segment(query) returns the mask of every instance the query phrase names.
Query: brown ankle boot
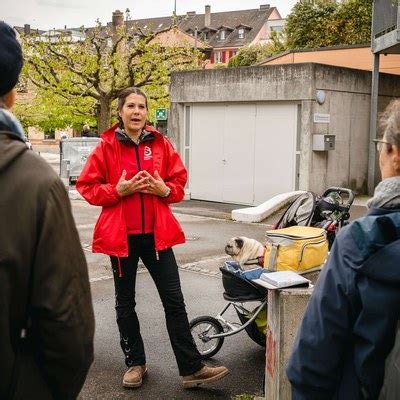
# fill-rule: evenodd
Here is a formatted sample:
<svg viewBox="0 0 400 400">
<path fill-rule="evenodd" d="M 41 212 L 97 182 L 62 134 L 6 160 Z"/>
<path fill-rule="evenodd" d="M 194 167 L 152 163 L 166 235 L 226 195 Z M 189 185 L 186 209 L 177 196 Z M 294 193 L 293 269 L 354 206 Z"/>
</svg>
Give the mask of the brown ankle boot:
<svg viewBox="0 0 400 400">
<path fill-rule="evenodd" d="M 200 385 L 215 382 L 229 374 L 229 370 L 224 366 L 214 367 L 204 366 L 203 368 L 191 375 L 183 376 L 183 387 L 186 389 L 192 388 Z"/>
<path fill-rule="evenodd" d="M 145 365 L 137 365 L 129 368 L 126 372 L 123 377 L 123 386 L 127 388 L 136 388 L 141 386 L 143 378 L 147 372 L 147 366 Z"/>
</svg>

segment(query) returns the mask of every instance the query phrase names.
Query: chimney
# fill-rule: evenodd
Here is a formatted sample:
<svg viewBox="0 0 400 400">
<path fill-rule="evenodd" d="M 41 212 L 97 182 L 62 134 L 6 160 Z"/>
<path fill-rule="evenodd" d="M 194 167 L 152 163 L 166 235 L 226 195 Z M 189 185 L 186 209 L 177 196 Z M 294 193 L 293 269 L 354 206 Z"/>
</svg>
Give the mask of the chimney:
<svg viewBox="0 0 400 400">
<path fill-rule="evenodd" d="M 196 15 L 196 11 L 188 11 L 187 14 L 188 17 L 192 17 Z"/>
<path fill-rule="evenodd" d="M 269 10 L 270 6 L 270 4 L 263 4 L 261 5 L 260 6 L 260 11 L 264 12 Z"/>
<path fill-rule="evenodd" d="M 30 35 L 31 33 L 31 31 L 30 24 L 25 24 L 24 27 L 24 34 L 26 35 Z"/>
<path fill-rule="evenodd" d="M 206 5 L 205 8 L 205 26 L 208 27 L 211 25 L 211 7 L 210 5 Z"/>
<path fill-rule="evenodd" d="M 124 24 L 124 14 L 119 10 L 117 10 L 113 12 L 112 17 L 112 23 L 113 29 L 116 29 Z"/>
</svg>

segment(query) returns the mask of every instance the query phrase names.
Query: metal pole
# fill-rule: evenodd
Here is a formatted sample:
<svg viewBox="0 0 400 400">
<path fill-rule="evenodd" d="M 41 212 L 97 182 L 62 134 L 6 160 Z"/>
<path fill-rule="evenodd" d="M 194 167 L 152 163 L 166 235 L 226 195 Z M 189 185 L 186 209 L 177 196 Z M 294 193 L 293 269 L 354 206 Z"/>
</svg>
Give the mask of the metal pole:
<svg viewBox="0 0 400 400">
<path fill-rule="evenodd" d="M 375 176 L 376 154 L 374 143 L 371 141 L 376 138 L 377 124 L 378 105 L 379 83 L 379 71 L 380 53 L 374 53 L 372 77 L 371 100 L 370 127 L 369 135 L 369 139 L 368 166 L 368 195 L 372 196 L 374 192 L 375 182 Z"/>
</svg>

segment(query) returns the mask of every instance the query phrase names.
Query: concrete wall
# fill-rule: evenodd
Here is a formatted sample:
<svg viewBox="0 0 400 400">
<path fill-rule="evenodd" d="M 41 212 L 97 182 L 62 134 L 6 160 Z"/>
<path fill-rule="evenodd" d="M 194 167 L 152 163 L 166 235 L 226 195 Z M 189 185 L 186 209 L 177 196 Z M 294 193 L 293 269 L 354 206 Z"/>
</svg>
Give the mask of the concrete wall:
<svg viewBox="0 0 400 400">
<path fill-rule="evenodd" d="M 250 102 L 291 101 L 301 104 L 300 170 L 299 189 L 310 190 L 320 193 L 330 186 L 342 186 L 349 187 L 360 193 L 365 193 L 367 181 L 368 141 L 370 106 L 371 72 L 317 64 L 290 64 L 268 66 L 196 71 L 173 73 L 171 84 L 171 108 L 169 124 L 169 132 L 174 132 L 173 140 L 181 150 L 184 127 L 183 109 L 185 104 L 227 102 Z M 380 74 L 380 89 L 379 108 L 383 109 L 392 97 L 400 97 L 400 77 L 395 75 Z M 325 152 L 312 151 L 312 134 L 336 134 L 336 149 Z M 330 124 L 318 124 L 313 122 L 314 113 L 330 114 Z M 322 106 L 316 102 L 315 98 L 317 90 L 324 90 L 326 98 Z"/>
<path fill-rule="evenodd" d="M 232 68 L 217 70 L 202 70 L 173 73 L 172 78 L 170 92 L 172 103 L 202 103 L 225 102 L 262 101 L 291 100 L 300 100 L 312 97 L 311 87 L 313 72 L 313 64 L 303 64 L 301 65 L 290 65 L 280 66 Z"/>
<path fill-rule="evenodd" d="M 312 113 L 330 114 L 330 124 L 316 124 L 311 117 L 311 134 L 333 134 L 336 138 L 336 147 L 334 151 L 320 152 L 311 151 L 311 157 L 306 160 L 303 154 L 303 167 L 309 166 L 309 171 L 301 170 L 302 174 L 309 177 L 308 185 L 302 186 L 319 193 L 329 186 L 342 186 L 349 187 L 359 193 L 366 193 L 367 187 L 368 152 L 369 141 L 370 97 L 371 73 L 364 71 L 315 64 L 314 81 L 315 91 L 320 90 L 325 92 L 326 98 L 325 103 L 321 105 L 314 101 L 312 103 Z M 379 104 L 380 111 L 385 107 L 392 97 L 400 97 L 400 77 L 392 75 L 381 74 L 381 79 Z M 304 152 L 308 147 L 308 142 L 301 146 Z M 306 134 L 304 130 L 301 137 L 304 141 Z"/>
</svg>

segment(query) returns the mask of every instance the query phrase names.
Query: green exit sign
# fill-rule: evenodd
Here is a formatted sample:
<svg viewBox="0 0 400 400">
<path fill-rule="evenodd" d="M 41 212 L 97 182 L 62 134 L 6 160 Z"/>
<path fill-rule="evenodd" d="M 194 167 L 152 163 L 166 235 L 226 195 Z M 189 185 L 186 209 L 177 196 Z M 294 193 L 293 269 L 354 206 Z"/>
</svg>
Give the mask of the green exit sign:
<svg viewBox="0 0 400 400">
<path fill-rule="evenodd" d="M 156 111 L 156 120 L 167 120 L 168 112 L 169 111 L 165 108 L 157 108 Z"/>
</svg>

